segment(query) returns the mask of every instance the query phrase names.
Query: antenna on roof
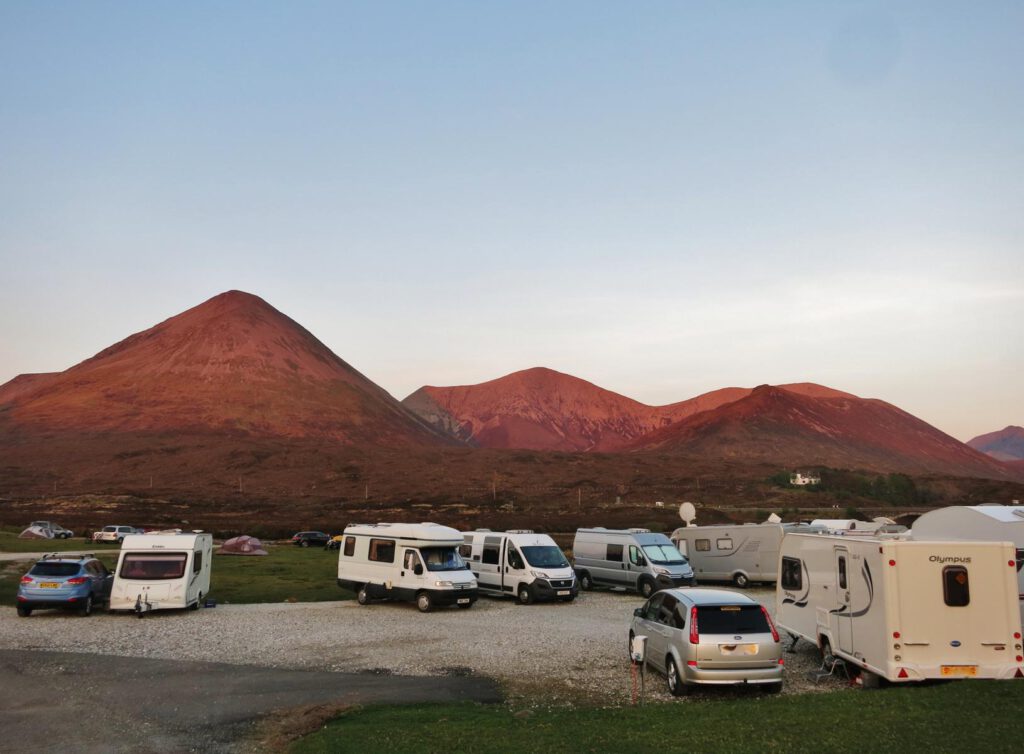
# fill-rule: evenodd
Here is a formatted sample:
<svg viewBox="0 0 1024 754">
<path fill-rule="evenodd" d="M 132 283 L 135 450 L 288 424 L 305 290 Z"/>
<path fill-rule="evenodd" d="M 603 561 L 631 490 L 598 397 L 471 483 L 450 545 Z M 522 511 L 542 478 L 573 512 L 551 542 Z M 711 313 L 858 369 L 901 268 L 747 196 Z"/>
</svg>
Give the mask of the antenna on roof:
<svg viewBox="0 0 1024 754">
<path fill-rule="evenodd" d="M 684 502 L 680 505 L 679 514 L 684 523 L 688 527 L 694 525 L 696 514 L 695 506 L 690 502 Z"/>
</svg>

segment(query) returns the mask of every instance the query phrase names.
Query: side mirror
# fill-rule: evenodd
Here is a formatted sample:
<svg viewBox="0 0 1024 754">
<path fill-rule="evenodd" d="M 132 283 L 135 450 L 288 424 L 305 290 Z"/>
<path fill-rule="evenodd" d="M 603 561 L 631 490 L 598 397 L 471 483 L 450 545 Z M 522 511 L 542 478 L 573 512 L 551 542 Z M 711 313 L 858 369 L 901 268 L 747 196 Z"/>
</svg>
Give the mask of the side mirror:
<svg viewBox="0 0 1024 754">
<path fill-rule="evenodd" d="M 643 608 L 637 608 L 633 611 L 633 615 L 636 617 L 643 617 Z"/>
<path fill-rule="evenodd" d="M 472 570 L 471 566 L 469 562 L 468 561 L 465 565 L 465 569 L 468 570 Z"/>
<path fill-rule="evenodd" d="M 416 564 L 413 570 L 414 570 L 414 574 L 418 576 L 423 574 L 423 568 L 422 564 Z"/>
</svg>

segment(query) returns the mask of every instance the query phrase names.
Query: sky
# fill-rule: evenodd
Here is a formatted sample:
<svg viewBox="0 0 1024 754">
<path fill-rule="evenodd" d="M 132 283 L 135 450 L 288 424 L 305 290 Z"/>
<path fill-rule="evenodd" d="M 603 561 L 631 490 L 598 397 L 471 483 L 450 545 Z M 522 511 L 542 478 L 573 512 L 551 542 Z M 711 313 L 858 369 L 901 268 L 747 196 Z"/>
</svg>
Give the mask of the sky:
<svg viewBox="0 0 1024 754">
<path fill-rule="evenodd" d="M 962 440 L 1024 420 L 1024 44 L 1024 4 L 1017 2 L 359 2 L 26 3 L 0 0 L 0 383 L 20 373 L 63 370 L 117 341 L 231 288 L 255 293 L 308 328 L 341 357 L 400 399 L 422 385 L 472 384 L 532 366 L 550 366 L 653 405 L 678 401 L 721 387 L 813 381 L 897 405 Z"/>
</svg>

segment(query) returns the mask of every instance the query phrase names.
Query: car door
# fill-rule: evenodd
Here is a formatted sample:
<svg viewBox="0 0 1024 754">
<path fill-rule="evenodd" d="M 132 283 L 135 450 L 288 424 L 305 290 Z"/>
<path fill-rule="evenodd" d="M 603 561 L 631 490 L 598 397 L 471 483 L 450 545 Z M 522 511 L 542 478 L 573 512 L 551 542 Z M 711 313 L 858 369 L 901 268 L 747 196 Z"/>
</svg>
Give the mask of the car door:
<svg viewBox="0 0 1024 754">
<path fill-rule="evenodd" d="M 423 586 L 427 576 L 427 571 L 422 562 L 419 552 L 416 549 L 406 548 L 403 553 L 402 568 L 400 572 L 400 587 L 404 590 L 412 590 L 413 595 Z"/>
<path fill-rule="evenodd" d="M 656 644 L 658 652 L 657 657 L 659 668 L 666 669 L 666 658 L 669 654 L 674 635 L 678 631 L 673 625 L 675 612 L 678 605 L 678 600 L 670 594 L 663 594 L 663 599 L 659 604 L 651 628 L 652 633 L 658 637 Z"/>
<path fill-rule="evenodd" d="M 639 576 L 647 571 L 647 561 L 644 555 L 636 544 L 630 544 L 628 548 L 628 557 L 626 565 L 627 581 L 627 586 L 631 588 L 635 588 L 638 582 Z"/>
<path fill-rule="evenodd" d="M 517 589 L 519 584 L 527 581 L 525 569 L 526 569 L 525 560 L 515 545 L 510 541 L 506 539 L 506 563 L 505 563 L 503 584 L 505 591 L 513 592 Z"/>
<path fill-rule="evenodd" d="M 643 607 L 641 616 L 638 621 L 636 634 L 647 636 L 645 663 L 664 672 L 665 646 L 663 642 L 664 638 L 663 633 L 657 629 L 657 620 L 660 608 L 665 597 L 664 593 L 659 592 L 652 596 Z"/>
</svg>

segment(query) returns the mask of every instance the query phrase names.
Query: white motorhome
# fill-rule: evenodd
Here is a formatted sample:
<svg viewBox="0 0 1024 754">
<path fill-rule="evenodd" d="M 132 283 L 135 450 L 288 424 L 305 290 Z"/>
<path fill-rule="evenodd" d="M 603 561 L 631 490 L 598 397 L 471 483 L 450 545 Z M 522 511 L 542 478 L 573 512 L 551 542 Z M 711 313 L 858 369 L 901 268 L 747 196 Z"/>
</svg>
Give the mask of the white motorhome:
<svg viewBox="0 0 1024 754">
<path fill-rule="evenodd" d="M 572 601 L 578 593 L 578 585 L 572 568 L 562 552 L 550 536 L 529 530 L 511 530 L 504 532 L 493 532 L 487 529 L 463 533 L 464 544 L 459 549 L 475 575 L 481 592 L 493 596 L 515 596 L 521 604 L 530 604 L 538 600 L 551 600 Z"/>
<path fill-rule="evenodd" d="M 776 583 L 778 576 L 779 550 L 783 535 L 789 531 L 824 531 L 803 524 L 767 522 L 762 523 L 698 526 L 693 525 L 676 529 L 670 537 L 682 555 L 688 559 L 696 577 L 701 581 L 730 581 L 738 587 L 745 588 L 753 582 Z"/>
<path fill-rule="evenodd" d="M 587 590 L 599 586 L 635 590 L 645 598 L 661 589 L 696 585 L 694 573 L 685 557 L 678 551 L 666 535 L 639 528 L 619 530 L 598 527 L 577 530 L 573 543 L 574 567 L 582 589 Z"/>
<path fill-rule="evenodd" d="M 108 610 L 135 611 L 140 617 L 151 610 L 181 608 L 197 609 L 209 592 L 213 550 L 212 535 L 208 533 L 172 531 L 143 534 L 131 534 L 124 537 L 116 569 Z"/>
<path fill-rule="evenodd" d="M 776 623 L 791 634 L 818 645 L 826 656 L 833 655 L 854 667 L 894 682 L 971 677 L 993 679 L 1024 677 L 1020 617 L 1015 607 L 1016 581 L 1014 550 L 1008 543 L 943 541 L 917 542 L 899 534 L 874 538 L 813 534 L 787 534 L 781 542 L 780 576 L 777 588 Z"/>
<path fill-rule="evenodd" d="M 390 599 L 414 602 L 421 612 L 428 612 L 435 606 L 471 607 L 478 597 L 477 581 L 457 549 L 463 544 L 463 534 L 452 528 L 432 523 L 411 524 L 395 523 L 380 523 L 369 525 L 349 525 L 344 531 L 339 553 L 337 584 L 356 593 L 359 604 L 365 605 L 376 599 Z"/>
<path fill-rule="evenodd" d="M 920 541 L 933 540 L 966 540 L 1012 542 L 1015 548 L 1018 602 L 1022 622 L 1024 622 L 1024 553 L 1024 506 L 983 505 L 979 506 L 952 506 L 931 511 L 920 516 L 914 523 L 911 530 L 913 539 Z"/>
</svg>

